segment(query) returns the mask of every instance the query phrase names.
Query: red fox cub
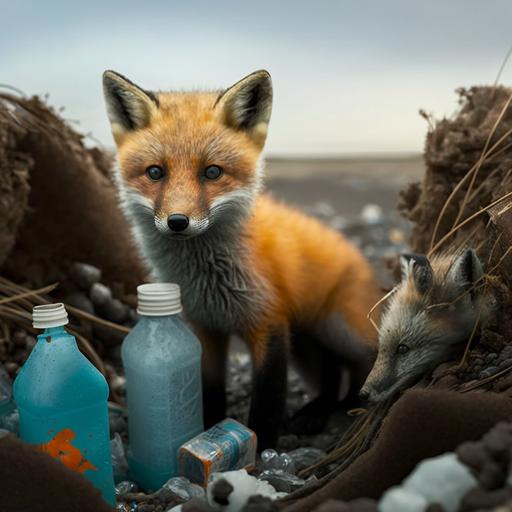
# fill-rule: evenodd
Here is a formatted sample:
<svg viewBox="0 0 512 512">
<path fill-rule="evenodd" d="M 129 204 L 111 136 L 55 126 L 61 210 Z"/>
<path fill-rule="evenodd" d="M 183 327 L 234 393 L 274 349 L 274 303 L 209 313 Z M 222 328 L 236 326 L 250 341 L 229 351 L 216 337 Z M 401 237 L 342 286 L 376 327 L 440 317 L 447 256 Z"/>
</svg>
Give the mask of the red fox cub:
<svg viewBox="0 0 512 512">
<path fill-rule="evenodd" d="M 274 445 L 284 416 L 287 384 L 287 361 L 292 355 L 316 384 L 319 395 L 292 419 L 292 428 L 317 430 L 322 427 L 339 399 L 342 364 L 350 369 L 356 395 L 370 368 L 376 351 L 375 337 L 366 315 L 378 297 L 372 272 L 364 257 L 339 234 L 319 222 L 275 201 L 261 192 L 263 173 L 261 157 L 272 109 L 272 85 L 269 73 L 261 70 L 251 74 L 224 91 L 202 92 L 147 92 L 112 70 L 103 74 L 104 93 L 113 135 L 117 145 L 119 166 L 116 181 L 122 206 L 133 228 L 134 237 L 155 279 L 178 283 L 181 287 L 185 315 L 202 341 L 205 420 L 208 425 L 224 418 L 226 366 L 229 338 L 236 334 L 247 343 L 253 362 L 253 381 L 249 425 L 258 433 L 260 450 Z"/>
</svg>

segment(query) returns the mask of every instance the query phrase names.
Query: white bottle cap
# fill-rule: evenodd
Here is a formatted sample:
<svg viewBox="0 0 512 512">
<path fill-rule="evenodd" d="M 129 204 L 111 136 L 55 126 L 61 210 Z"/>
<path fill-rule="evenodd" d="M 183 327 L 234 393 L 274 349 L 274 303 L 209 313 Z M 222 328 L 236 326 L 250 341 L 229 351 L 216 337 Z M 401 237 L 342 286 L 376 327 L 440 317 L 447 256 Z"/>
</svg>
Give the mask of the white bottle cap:
<svg viewBox="0 0 512 512">
<path fill-rule="evenodd" d="M 33 327 L 41 329 L 63 326 L 68 324 L 68 315 L 63 303 L 57 303 L 55 304 L 51 304 L 35 306 L 33 309 Z"/>
<path fill-rule="evenodd" d="M 150 283 L 137 286 L 138 304 L 137 312 L 141 315 L 148 316 L 162 316 L 178 314 L 182 311 L 180 295 L 180 289 L 179 285 L 171 283 Z"/>
</svg>

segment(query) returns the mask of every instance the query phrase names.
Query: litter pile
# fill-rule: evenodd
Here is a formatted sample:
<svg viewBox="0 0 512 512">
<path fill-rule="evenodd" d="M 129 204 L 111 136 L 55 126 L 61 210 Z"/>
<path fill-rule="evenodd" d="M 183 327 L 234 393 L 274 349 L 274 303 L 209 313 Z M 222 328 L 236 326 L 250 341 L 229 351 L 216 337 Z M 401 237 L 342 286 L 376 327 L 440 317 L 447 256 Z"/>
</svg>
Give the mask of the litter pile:
<svg viewBox="0 0 512 512">
<path fill-rule="evenodd" d="M 486 276 L 478 286 L 484 287 L 495 305 L 491 319 L 454 360 L 443 363 L 419 385 L 430 387 L 421 394 L 407 393 L 394 404 L 385 403 L 354 418 L 339 413 L 319 436 L 282 435 L 276 450 L 263 451 L 250 475 L 243 470 L 215 475 L 206 489 L 182 477 L 175 477 L 153 494 L 142 493 L 127 477 L 127 417 L 123 406 L 125 387 L 119 345 L 136 321 L 134 286 L 144 281 L 146 273 L 130 241 L 129 227 L 120 213 L 109 176 L 111 158 L 104 152 L 86 147 L 83 139 L 39 99 L 0 96 L 0 371 L 0 430 L 17 432 L 16 411 L 1 415 L 2 397 L 36 342 L 29 314 L 33 305 L 64 301 L 71 317 L 70 329 L 84 353 L 108 379 L 110 391 L 109 418 L 119 512 L 269 511 L 285 509 L 291 512 L 370 511 L 454 511 L 489 510 L 512 500 L 510 465 L 512 426 L 503 422 L 477 442 L 494 423 L 510 417 L 504 397 L 512 396 L 512 297 L 510 292 L 512 225 L 512 130 L 511 91 L 505 88 L 479 87 L 459 91 L 461 107 L 456 117 L 433 123 L 425 147 L 426 174 L 422 183 L 413 185 L 402 193 L 400 211 L 412 224 L 410 247 L 417 252 L 453 251 L 465 245 L 474 248 L 485 265 Z M 403 224 L 369 206 L 356 224 L 338 226 L 364 250 L 383 276 L 383 260 L 405 249 Z M 246 422 L 250 391 L 250 362 L 246 353 L 231 354 L 228 387 L 229 416 Z M 289 377 L 289 406 L 293 412 L 309 400 L 308 391 L 293 370 Z M 468 430 L 443 423 L 451 410 L 463 417 Z M 472 401 L 466 393 L 477 389 L 500 393 L 498 402 L 475 395 Z M 423 440 L 417 422 L 430 418 Z M 417 433 L 421 447 L 406 443 Z M 438 401 L 444 405 L 436 411 L 427 408 Z M 437 456 L 414 469 L 418 461 Z M 450 481 L 453 486 L 442 489 L 442 481 Z M 473 422 L 475 413 L 487 416 Z"/>
</svg>

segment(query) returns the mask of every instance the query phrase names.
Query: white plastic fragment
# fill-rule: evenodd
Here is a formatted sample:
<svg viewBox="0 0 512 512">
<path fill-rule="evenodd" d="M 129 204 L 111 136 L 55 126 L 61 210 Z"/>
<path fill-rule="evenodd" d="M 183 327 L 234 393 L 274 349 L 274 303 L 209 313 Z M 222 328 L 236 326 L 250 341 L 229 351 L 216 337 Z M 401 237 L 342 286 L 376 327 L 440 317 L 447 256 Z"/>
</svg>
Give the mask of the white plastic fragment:
<svg viewBox="0 0 512 512">
<path fill-rule="evenodd" d="M 428 505 L 427 501 L 423 496 L 399 486 L 395 486 L 388 490 L 384 495 L 378 505 L 378 512 L 424 512 Z"/>
<path fill-rule="evenodd" d="M 455 512 L 459 509 L 460 501 L 469 490 L 477 485 L 477 481 L 466 466 L 459 462 L 454 453 L 447 453 L 443 455 L 425 460 L 418 464 L 410 476 L 405 479 L 401 486 L 394 487 L 385 493 L 378 506 L 379 512 L 410 512 L 423 511 L 429 504 L 440 504 L 445 512 Z"/>
<path fill-rule="evenodd" d="M 254 495 L 259 495 L 268 497 L 274 500 L 283 497 L 286 493 L 276 491 L 273 486 L 267 482 L 259 480 L 255 477 L 248 474 L 246 470 L 240 470 L 212 474 L 207 489 L 207 495 L 208 503 L 216 510 L 223 512 L 239 512 L 247 502 L 249 498 Z M 233 490 L 229 496 L 227 505 L 220 505 L 214 501 L 212 494 L 212 488 L 215 482 L 220 479 L 225 479 L 233 486 Z"/>
</svg>

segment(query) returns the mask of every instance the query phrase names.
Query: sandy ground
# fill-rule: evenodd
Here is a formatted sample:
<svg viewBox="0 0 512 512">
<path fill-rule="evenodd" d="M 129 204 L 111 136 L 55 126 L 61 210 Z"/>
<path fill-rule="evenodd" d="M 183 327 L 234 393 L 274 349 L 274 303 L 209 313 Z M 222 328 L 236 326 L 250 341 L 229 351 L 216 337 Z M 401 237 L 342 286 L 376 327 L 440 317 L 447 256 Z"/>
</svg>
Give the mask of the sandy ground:
<svg viewBox="0 0 512 512">
<path fill-rule="evenodd" d="M 267 188 L 274 196 L 308 211 L 312 211 L 327 203 L 333 207 L 336 214 L 349 218 L 356 216 L 366 204 L 378 204 L 387 215 L 395 211 L 399 191 L 409 183 L 420 180 L 424 169 L 423 162 L 420 155 L 396 156 L 367 156 L 348 158 L 303 158 L 268 158 L 266 164 Z"/>
</svg>

